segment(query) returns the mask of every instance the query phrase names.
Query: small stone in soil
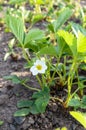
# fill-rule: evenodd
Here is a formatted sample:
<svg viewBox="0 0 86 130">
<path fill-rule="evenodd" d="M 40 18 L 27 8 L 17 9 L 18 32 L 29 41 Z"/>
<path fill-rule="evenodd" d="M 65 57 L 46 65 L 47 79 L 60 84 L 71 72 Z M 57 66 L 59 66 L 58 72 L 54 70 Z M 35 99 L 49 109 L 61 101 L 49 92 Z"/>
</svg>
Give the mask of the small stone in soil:
<svg viewBox="0 0 86 130">
<path fill-rule="evenodd" d="M 12 97 L 14 93 L 13 94 L 13 90 L 9 90 L 8 93 L 9 98 L 11 98 Z"/>
<path fill-rule="evenodd" d="M 56 103 L 53 103 L 52 106 L 52 111 L 55 112 L 56 112 L 58 107 Z"/>
<path fill-rule="evenodd" d="M 27 130 L 29 126 L 30 127 L 32 125 L 27 122 L 24 122 L 22 128 L 23 130 Z"/>
<path fill-rule="evenodd" d="M 59 106 L 55 103 L 49 103 L 48 107 L 50 111 L 55 112 L 57 111 L 58 107 Z"/>
<path fill-rule="evenodd" d="M 15 65 L 12 65 L 12 69 L 16 71 L 18 70 L 18 69 L 17 65 L 13 64 Z"/>
<path fill-rule="evenodd" d="M 46 117 L 51 120 L 52 120 L 53 114 L 52 112 L 48 111 L 46 113 Z"/>
<path fill-rule="evenodd" d="M 7 90 L 7 88 L 5 87 L 1 87 L 0 90 L 0 95 L 5 94 L 6 94 Z"/>
<path fill-rule="evenodd" d="M 0 105 L 3 105 L 5 102 L 6 104 L 6 102 L 8 99 L 8 95 L 6 94 L 2 95 L 0 95 Z"/>
<path fill-rule="evenodd" d="M 39 116 L 43 119 L 45 119 L 45 115 L 43 114 L 42 114 Z"/>
<path fill-rule="evenodd" d="M 42 124 L 42 119 L 40 118 L 36 121 L 40 124 Z"/>
<path fill-rule="evenodd" d="M 49 123 L 48 117 L 47 119 L 46 117 L 43 123 L 47 124 L 48 123 Z"/>
<path fill-rule="evenodd" d="M 10 125 L 10 130 L 16 130 L 15 126 L 11 124 Z"/>
<path fill-rule="evenodd" d="M 35 122 L 33 118 L 31 116 L 28 121 L 29 124 L 34 124 Z"/>
<path fill-rule="evenodd" d="M 60 121 L 59 122 L 59 118 L 53 117 L 52 124 L 54 127 L 57 123 L 58 125 Z"/>
<path fill-rule="evenodd" d="M 20 125 L 25 121 L 25 117 L 14 117 L 14 121 L 19 125 Z"/>
<path fill-rule="evenodd" d="M 39 127 L 38 123 L 35 122 L 35 129 L 37 129 L 38 130 L 38 129 L 40 126 Z"/>
<path fill-rule="evenodd" d="M 8 116 L 7 118 L 7 122 L 11 124 L 13 121 L 13 120 L 12 116 Z"/>
</svg>

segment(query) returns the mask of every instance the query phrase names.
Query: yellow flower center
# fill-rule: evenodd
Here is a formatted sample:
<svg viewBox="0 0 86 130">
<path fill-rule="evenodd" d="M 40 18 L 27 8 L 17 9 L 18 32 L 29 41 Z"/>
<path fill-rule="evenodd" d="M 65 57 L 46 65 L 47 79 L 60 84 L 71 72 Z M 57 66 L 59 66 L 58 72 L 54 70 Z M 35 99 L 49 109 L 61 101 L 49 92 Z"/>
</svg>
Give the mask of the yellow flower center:
<svg viewBox="0 0 86 130">
<path fill-rule="evenodd" d="M 37 65 L 36 67 L 39 71 L 40 69 L 41 71 L 42 67 L 41 65 Z"/>
</svg>

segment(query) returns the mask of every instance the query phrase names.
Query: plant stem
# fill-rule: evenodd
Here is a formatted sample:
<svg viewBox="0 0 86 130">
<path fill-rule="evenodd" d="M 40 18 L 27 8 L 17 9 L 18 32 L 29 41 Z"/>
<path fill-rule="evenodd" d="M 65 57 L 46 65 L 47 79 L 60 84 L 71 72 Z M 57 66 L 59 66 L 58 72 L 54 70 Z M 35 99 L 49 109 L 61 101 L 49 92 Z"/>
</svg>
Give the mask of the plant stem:
<svg viewBox="0 0 86 130">
<path fill-rule="evenodd" d="M 72 93 L 68 99 L 67 97 L 67 99 L 64 106 L 65 106 L 67 109 L 68 105 L 69 102 L 72 98 L 77 92 L 78 91 L 80 90 L 79 86 L 73 93 L 73 95 Z M 86 88 L 86 86 L 82 87 L 85 88 Z"/>
<path fill-rule="evenodd" d="M 63 74 L 65 81 L 66 79 L 66 62 L 67 60 L 65 55 L 64 57 L 64 69 Z"/>
<path fill-rule="evenodd" d="M 42 83 L 38 75 L 36 75 L 36 77 L 39 83 L 41 88 L 43 88 Z"/>
<path fill-rule="evenodd" d="M 40 6 L 37 2 L 37 0 L 34 0 L 35 10 L 36 14 L 40 14 L 39 13 L 41 14 L 41 10 Z"/>
<path fill-rule="evenodd" d="M 41 91 L 39 90 L 41 89 L 33 88 L 29 86 L 24 83 L 22 83 L 22 85 L 31 90 L 37 91 Z"/>
<path fill-rule="evenodd" d="M 42 80 L 43 86 L 46 84 L 45 77 L 46 76 L 42 75 Z"/>
<path fill-rule="evenodd" d="M 76 92 L 80 90 L 79 86 L 73 93 L 71 96 L 71 99 L 76 93 Z M 82 87 L 85 88 L 86 88 L 86 86 Z"/>
<path fill-rule="evenodd" d="M 63 105 L 63 100 L 57 97 L 50 97 L 50 99 L 57 100 L 61 102 Z"/>
<path fill-rule="evenodd" d="M 75 58 L 69 72 L 68 81 L 68 94 L 67 98 L 65 102 L 65 105 L 63 106 L 68 107 L 68 104 L 70 100 L 72 97 L 71 91 L 73 82 L 74 75 L 77 70 L 78 66 L 77 64 L 77 60 L 76 59 L 78 58 Z M 75 94 L 78 90 L 78 89 L 73 93 Z"/>
<path fill-rule="evenodd" d="M 68 96 L 69 98 L 71 94 L 72 84 L 73 79 L 75 72 L 75 71 L 77 67 L 76 68 L 76 64 L 75 59 L 70 69 L 69 75 L 68 78 Z"/>
<path fill-rule="evenodd" d="M 28 63 L 30 62 L 26 53 L 24 46 L 22 44 L 22 48 L 24 56 Z"/>
</svg>

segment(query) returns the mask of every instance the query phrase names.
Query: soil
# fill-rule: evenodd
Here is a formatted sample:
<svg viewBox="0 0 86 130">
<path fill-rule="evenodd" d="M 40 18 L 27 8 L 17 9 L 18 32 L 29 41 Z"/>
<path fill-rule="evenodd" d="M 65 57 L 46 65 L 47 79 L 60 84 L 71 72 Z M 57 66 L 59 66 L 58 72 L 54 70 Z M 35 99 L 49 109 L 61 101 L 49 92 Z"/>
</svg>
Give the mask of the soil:
<svg viewBox="0 0 86 130">
<path fill-rule="evenodd" d="M 6 33 L 4 32 L 4 28 L 1 24 L 0 31 L 0 120 L 3 120 L 4 122 L 4 123 L 1 127 L 0 125 L 0 130 L 55 130 L 55 128 L 66 126 L 68 129 L 69 130 L 85 130 L 76 120 L 71 117 L 68 111 L 63 108 L 59 102 L 50 101 L 45 113 L 41 114 L 34 115 L 30 114 L 26 117 L 15 117 L 13 116 L 14 112 L 18 109 L 16 105 L 19 100 L 24 99 L 30 99 L 33 92 L 27 89 L 23 86 L 19 85 L 15 85 L 13 84 L 9 81 L 4 80 L 3 77 L 4 76 L 12 74 L 16 74 L 19 76 L 24 77 L 28 77 L 30 86 L 34 86 L 35 83 L 35 87 L 39 87 L 37 83 L 36 82 L 35 78 L 33 78 L 28 70 L 23 69 L 24 67 L 25 61 L 22 56 L 21 58 L 16 61 L 12 60 L 12 59 L 10 56 L 7 61 L 4 61 L 4 56 L 8 49 L 7 44 L 8 46 L 9 41 L 12 37 L 11 33 Z"/>
</svg>

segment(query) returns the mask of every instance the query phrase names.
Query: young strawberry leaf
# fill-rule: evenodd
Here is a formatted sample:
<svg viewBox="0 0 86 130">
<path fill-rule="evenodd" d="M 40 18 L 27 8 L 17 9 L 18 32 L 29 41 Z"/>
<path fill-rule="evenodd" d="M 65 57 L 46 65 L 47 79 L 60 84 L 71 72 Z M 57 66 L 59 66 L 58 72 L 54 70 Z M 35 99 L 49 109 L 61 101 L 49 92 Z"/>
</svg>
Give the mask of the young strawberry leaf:
<svg viewBox="0 0 86 130">
<path fill-rule="evenodd" d="M 26 108 L 19 110 L 14 113 L 14 116 L 18 117 L 19 116 L 27 116 L 30 112 L 31 111 L 27 108 Z"/>
<path fill-rule="evenodd" d="M 57 36 L 57 49 L 59 50 L 57 50 L 59 57 L 60 57 L 65 54 L 68 55 L 66 54 L 71 55 L 72 55 L 72 53 L 69 47 L 65 41 L 62 37 Z"/>
<path fill-rule="evenodd" d="M 49 88 L 47 87 L 44 88 L 44 89 L 39 92 L 34 93 L 32 97 L 33 98 L 35 98 L 35 104 L 39 113 L 41 113 L 45 112 L 46 107 L 49 102 L 50 96 L 49 92 Z"/>
<path fill-rule="evenodd" d="M 44 54 L 56 56 L 58 55 L 58 51 L 57 51 L 55 46 L 51 45 L 50 45 L 48 46 L 47 46 L 41 49 L 37 54 L 40 55 L 44 55 Z"/>
<path fill-rule="evenodd" d="M 26 100 L 22 100 L 18 102 L 17 105 L 18 108 L 29 107 L 31 107 L 33 103 L 33 101 Z"/>
<path fill-rule="evenodd" d="M 81 108 L 86 109 L 86 96 L 84 95 L 81 101 Z"/>
<path fill-rule="evenodd" d="M 57 20 L 52 23 L 54 27 L 54 31 L 56 32 L 68 19 L 72 16 L 72 10 L 68 8 L 67 8 L 63 9 L 63 10 L 58 17 Z"/>
<path fill-rule="evenodd" d="M 13 80 L 11 81 L 15 84 L 18 84 L 22 82 L 22 81 L 18 76 L 14 75 L 9 75 L 11 76 L 4 76 L 3 78 L 7 80 Z"/>
<path fill-rule="evenodd" d="M 34 28 L 36 29 L 32 29 L 26 34 L 25 39 L 25 43 L 24 41 L 25 44 L 31 42 L 29 41 L 41 40 L 44 36 L 44 32 L 42 30 L 38 29 Z"/>
<path fill-rule="evenodd" d="M 74 57 L 76 56 L 77 52 L 77 41 L 73 34 L 68 32 L 69 31 L 60 30 L 57 32 L 58 36 L 59 36 L 63 38 L 69 47 L 72 52 Z"/>
<path fill-rule="evenodd" d="M 18 17 L 15 17 L 9 14 L 7 14 L 6 17 L 6 22 L 9 28 L 11 29 L 12 33 L 13 33 L 20 43 L 24 43 L 24 35 L 25 37 L 24 28 L 24 24 L 22 19 Z"/>
<path fill-rule="evenodd" d="M 71 22 L 71 27 L 73 31 L 76 36 L 77 37 L 78 37 L 78 33 L 79 31 L 85 35 L 86 35 L 86 29 L 85 29 L 80 25 L 73 22 Z"/>
<path fill-rule="evenodd" d="M 77 49 L 78 53 L 85 53 L 86 54 L 86 36 L 84 35 L 80 32 L 78 33 L 77 44 Z M 86 55 L 84 56 L 86 57 Z"/>
<path fill-rule="evenodd" d="M 40 110 L 39 112 L 35 103 L 30 107 L 30 113 L 35 114 L 39 114 L 40 112 Z"/>
<path fill-rule="evenodd" d="M 78 99 L 72 98 L 69 103 L 68 106 L 74 107 L 75 108 L 79 108 L 81 104 L 80 100 Z"/>
</svg>

